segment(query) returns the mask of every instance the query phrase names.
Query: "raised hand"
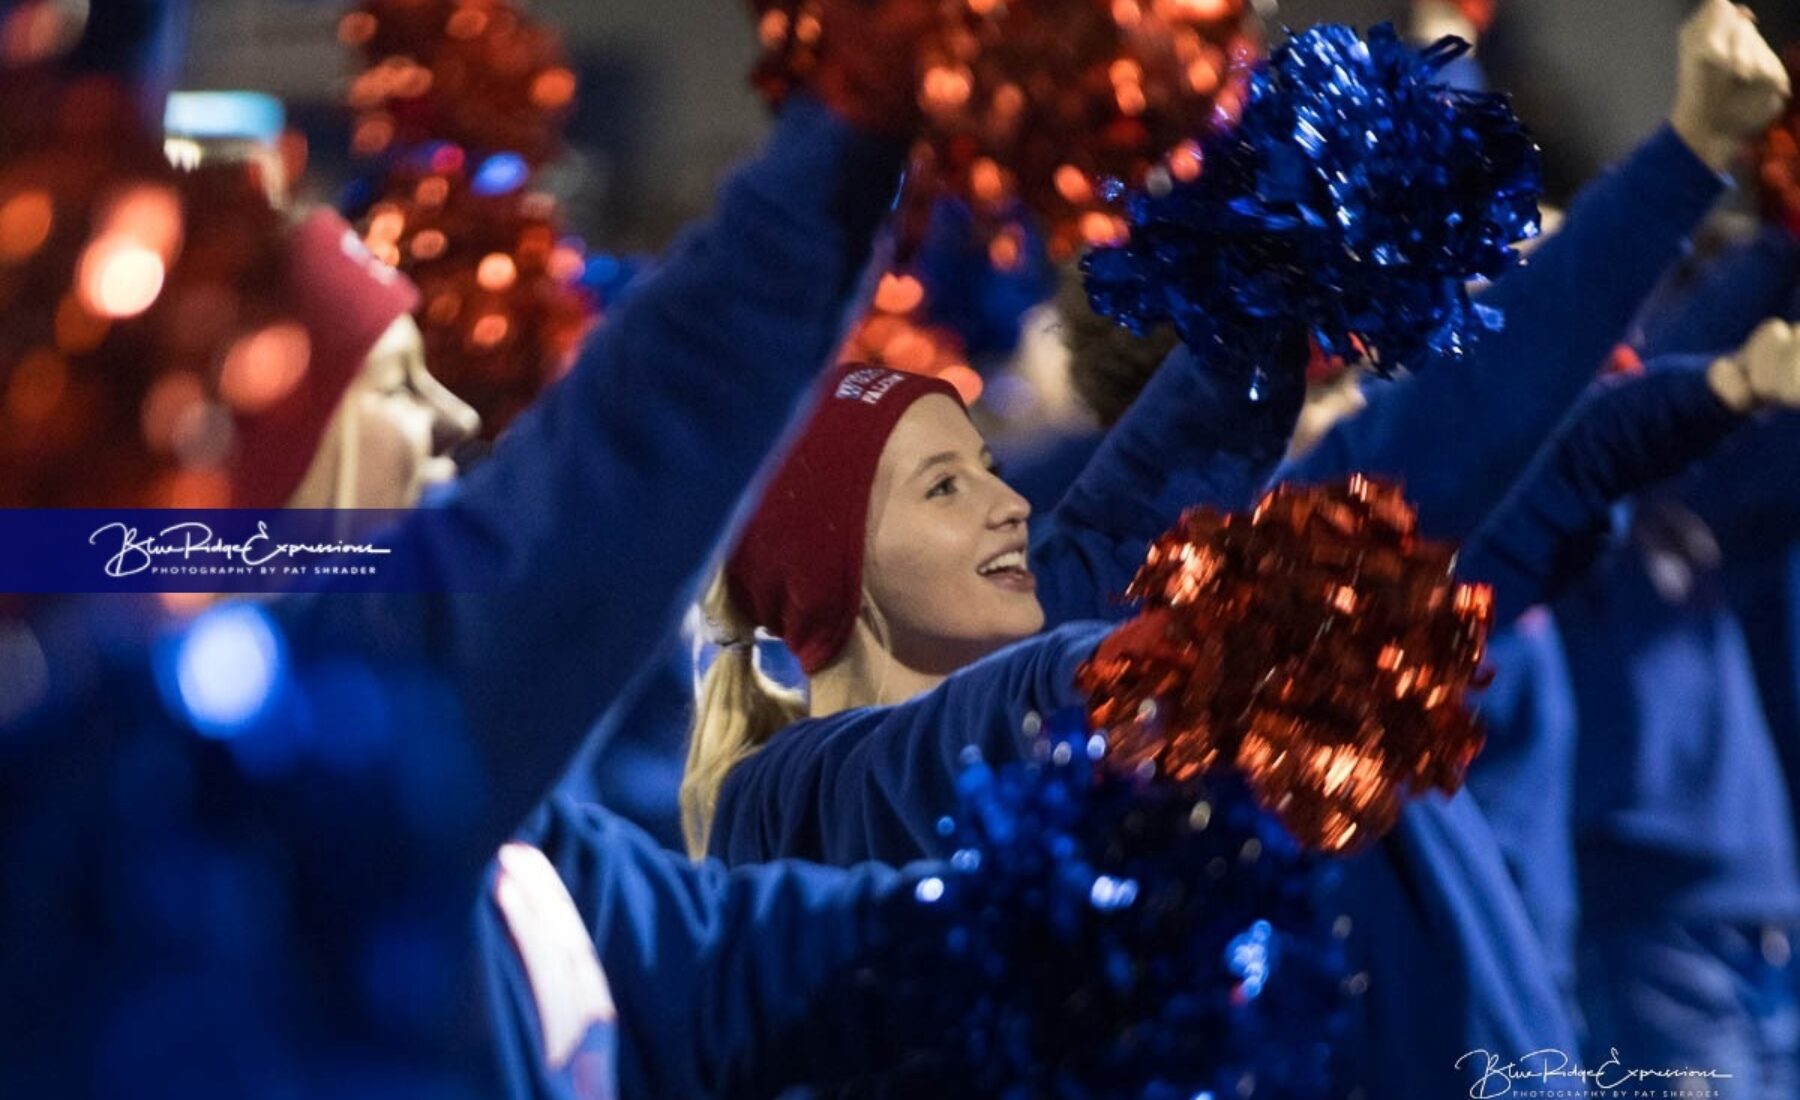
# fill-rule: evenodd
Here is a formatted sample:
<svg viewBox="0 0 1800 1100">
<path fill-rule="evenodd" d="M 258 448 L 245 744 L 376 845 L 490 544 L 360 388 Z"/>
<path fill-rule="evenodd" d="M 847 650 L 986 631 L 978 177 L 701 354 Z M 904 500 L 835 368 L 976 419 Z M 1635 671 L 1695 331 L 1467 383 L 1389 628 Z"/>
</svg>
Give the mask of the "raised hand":
<svg viewBox="0 0 1800 1100">
<path fill-rule="evenodd" d="M 1749 10 L 1725 0 L 1705 0 L 1681 28 L 1678 46 L 1677 94 L 1670 121 L 1673 128 L 1695 154 L 1717 171 L 1728 171 L 1748 141 L 1762 132 L 1782 111 L 1791 93 L 1790 80 L 1779 58 L 1758 30 Z"/>
<path fill-rule="evenodd" d="M 1764 409 L 1780 408 L 1787 409 L 1800 408 L 1800 327 L 1778 319 L 1772 319 L 1762 324 L 1739 351 L 1714 362 L 1707 373 L 1708 382 L 1719 399 L 1730 408 L 1746 413 Z"/>
</svg>

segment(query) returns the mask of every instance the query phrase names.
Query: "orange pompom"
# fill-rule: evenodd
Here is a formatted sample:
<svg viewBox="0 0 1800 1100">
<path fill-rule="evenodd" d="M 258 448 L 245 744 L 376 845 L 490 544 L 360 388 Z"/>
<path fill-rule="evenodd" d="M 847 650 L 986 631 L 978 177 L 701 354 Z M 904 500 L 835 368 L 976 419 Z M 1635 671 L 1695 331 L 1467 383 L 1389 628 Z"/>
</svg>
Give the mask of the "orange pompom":
<svg viewBox="0 0 1800 1100">
<path fill-rule="evenodd" d="M 1782 225 L 1796 237 L 1800 237 L 1800 101 L 1790 103 L 1788 111 L 1767 130 L 1756 148 L 1756 186 L 1763 215 L 1771 222 Z M 1783 56 L 1791 78 L 1800 82 L 1800 43 L 1785 50 Z"/>
<path fill-rule="evenodd" d="M 534 166 L 552 160 L 561 150 L 563 125 L 575 96 L 577 81 L 554 31 L 527 18 L 509 0 L 362 0 L 339 21 L 339 40 L 359 53 L 365 67 L 349 82 L 348 99 L 355 116 L 352 139 L 358 153 L 371 156 L 427 141 L 446 141 L 476 152 L 512 151 Z"/>
<path fill-rule="evenodd" d="M 1484 740 L 1465 697 L 1478 682 L 1491 615 L 1486 588 L 1455 581 L 1452 548 L 1418 537 L 1415 514 L 1396 487 L 1358 476 L 1332 486 L 1275 489 L 1246 517 L 1196 509 L 1153 545 L 1129 592 L 1145 610 L 1111 634 L 1079 673 L 1094 724 L 1108 731 L 1114 765 L 1133 770 L 1151 767 L 1178 781 L 1228 765 L 1242 773 L 1261 802 L 1304 844 L 1331 853 L 1364 848 L 1393 827 L 1406 800 L 1427 790 L 1456 791 Z"/>
<path fill-rule="evenodd" d="M 559 213 L 550 196 L 521 189 L 484 194 L 460 160 L 435 168 L 404 161 L 384 176 L 378 197 L 358 226 L 371 250 L 396 265 L 420 290 L 418 318 L 431 373 L 480 414 L 484 437 L 494 438 L 571 365 L 579 344 L 599 315 L 595 302 L 579 282 L 584 253 L 579 243 L 563 235 Z"/>
<path fill-rule="evenodd" d="M 49 71 L 13 70 L 0 77 L 0 319 L 0 508 L 220 506 L 235 457 L 237 413 L 267 408 L 291 394 L 304 375 L 285 283 L 290 246 L 286 225 L 252 177 L 238 166 L 178 173 L 164 158 L 160 137 L 147 129 L 127 88 L 100 78 L 66 79 Z"/>
<path fill-rule="evenodd" d="M 1248 65 L 1261 50 L 1245 27 L 1243 0 L 1038 0 L 1010 3 L 966 0 L 934 5 L 905 0 L 755 0 L 763 55 L 753 80 L 771 102 L 805 86 L 858 125 L 900 134 L 921 133 L 909 179 L 903 230 L 916 236 L 934 199 L 948 192 L 968 202 L 981 225 L 997 233 L 1027 211 L 1044 220 L 1052 259 L 1068 259 L 1087 244 L 1106 242 L 1124 229 L 1107 202 L 1110 181 L 1138 187 L 1159 171 L 1181 180 L 1198 172 L 1195 140 L 1234 116 L 1243 98 Z"/>
</svg>

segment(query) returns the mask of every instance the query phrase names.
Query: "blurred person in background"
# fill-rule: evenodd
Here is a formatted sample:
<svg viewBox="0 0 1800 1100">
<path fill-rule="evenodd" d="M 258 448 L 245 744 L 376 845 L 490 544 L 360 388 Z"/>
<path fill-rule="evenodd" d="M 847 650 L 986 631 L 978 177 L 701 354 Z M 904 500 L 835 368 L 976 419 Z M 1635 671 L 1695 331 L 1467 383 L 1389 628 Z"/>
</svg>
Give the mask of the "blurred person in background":
<svg viewBox="0 0 1800 1100">
<path fill-rule="evenodd" d="M 1466 535 L 1622 340 L 1661 279 L 1685 255 L 1689 237 L 1730 186 L 1725 176 L 1746 145 L 1778 111 L 1788 83 L 1750 23 L 1728 3 L 1702 4 L 1680 38 L 1678 96 L 1668 124 L 1609 174 L 1589 185 L 1571 206 L 1563 229 L 1536 247 L 1525 266 L 1502 277 L 1478 299 L 1504 310 L 1505 328 L 1478 341 L 1467 363 L 1433 365 L 1395 384 L 1358 380 L 1355 371 L 1316 365 L 1289 460 L 1275 478 L 1316 481 L 1354 470 L 1403 479 L 1426 531 L 1449 537 Z M 1575 735 L 1561 657 L 1544 616 L 1532 615 L 1514 631 L 1496 632 L 1492 654 L 1500 676 L 1483 707 L 1493 718 L 1494 737 L 1471 773 L 1471 786 L 1489 816 L 1547 953 L 1552 976 L 1572 1006 L 1575 997 L 1577 890 L 1571 838 L 1569 781 L 1545 783 L 1543 777 L 1566 775 Z M 1074 385 L 1104 422 L 1124 414 L 1160 361 L 1160 348 L 1092 316 L 1079 290 L 1060 296 Z M 1762 823 L 1778 835 L 1766 851 L 1774 856 L 1773 891 L 1790 878 L 1780 864 L 1782 823 L 1775 814 Z M 1745 299 L 1739 343 L 1754 321 L 1777 311 L 1764 295 Z M 1535 736 L 1514 733 L 1515 715 L 1540 726 Z M 1530 668 L 1555 670 L 1538 679 Z M 1735 346 L 1729 339 L 1705 350 Z"/>
<path fill-rule="evenodd" d="M 733 501 L 829 349 L 898 175 L 904 142 L 861 132 L 821 105 L 798 98 L 784 110 L 768 153 L 727 185 L 720 206 L 483 467 L 377 540 L 419 581 L 420 594 L 328 592 L 216 606 L 175 628 L 106 600 L 9 601 L 1 626 L 0 836 L 10 881 L 0 903 L 4 1092 L 72 1096 L 486 1096 L 497 1074 L 563 1095 L 702 1095 L 740 1083 L 822 1075 L 899 1031 L 870 1025 L 841 979 L 911 887 L 899 877 L 778 867 L 729 876 L 669 857 L 604 810 L 583 811 L 581 909 L 541 853 L 511 846 L 491 874 L 486 943 L 495 989 L 504 1035 L 491 1032 L 468 961 L 469 910 L 486 864 L 634 670 L 641 638 L 667 628 Z M 6 271 L 5 462 L 32 486 L 35 508 L 219 501 L 278 508 L 333 454 L 329 426 L 408 294 L 339 235 L 294 249 L 355 279 L 257 261 L 282 254 L 288 237 L 264 198 L 233 174 L 230 207 L 193 198 L 116 84 L 63 78 L 42 58 L 6 70 L 4 193 L 46 196 L 53 228 Z M 326 296 L 338 311 L 298 326 L 311 350 L 299 377 L 269 388 L 289 357 L 260 356 L 237 379 L 226 338 L 171 355 L 168 304 L 220 255 L 232 256 L 244 305 Z M 137 282 L 83 281 L 88 234 L 119 229 L 167 241 L 167 280 L 126 302 Z M 112 315 L 94 343 L 52 360 L 12 350 L 53 325 L 34 305 L 74 287 Z M 247 394 L 261 416 L 287 416 L 274 469 L 252 469 L 256 435 L 215 415 Z M 165 450 L 157 408 L 173 400 L 222 447 Z M 419 385 L 400 370 L 373 387 L 403 425 L 430 419 L 402 390 Z M 112 194 L 143 195 L 152 216 L 119 222 Z M 333 340 L 358 347 L 335 372 L 322 369 Z M 378 479 L 387 491 L 417 481 L 409 474 Z M 797 1031 L 819 1046 L 782 1046 Z"/>
</svg>

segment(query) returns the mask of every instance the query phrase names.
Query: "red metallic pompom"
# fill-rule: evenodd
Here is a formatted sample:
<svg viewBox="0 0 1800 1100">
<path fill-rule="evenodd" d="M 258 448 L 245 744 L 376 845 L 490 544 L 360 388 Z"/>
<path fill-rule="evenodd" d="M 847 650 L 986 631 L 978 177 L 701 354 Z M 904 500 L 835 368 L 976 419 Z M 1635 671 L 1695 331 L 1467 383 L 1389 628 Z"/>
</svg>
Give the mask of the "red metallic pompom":
<svg viewBox="0 0 1800 1100">
<path fill-rule="evenodd" d="M 461 157 L 450 157 L 434 167 L 402 164 L 389 171 L 382 182 L 382 196 L 358 225 L 371 251 L 406 274 L 420 288 L 418 319 L 431 373 L 480 414 L 484 437 L 494 438 L 571 364 L 576 349 L 598 314 L 595 304 L 579 283 L 586 255 L 579 242 L 561 235 L 559 212 L 550 195 L 522 190 L 487 195 L 472 187 Z"/>
<path fill-rule="evenodd" d="M 946 191 L 967 201 L 981 224 L 997 234 L 1027 212 L 1043 220 L 1052 258 L 1067 259 L 1083 246 L 1122 238 L 1125 228 L 1103 193 L 1109 179 L 1140 186 L 1156 171 L 1187 179 L 1201 170 L 1198 139 L 1239 110 L 1247 67 L 1260 48 L 1245 28 L 1243 0 L 943 0 L 927 8 L 915 0 L 754 0 L 764 52 L 754 82 L 774 102 L 798 86 L 810 88 L 853 122 L 911 134 L 921 114 L 924 123 L 908 182 L 907 208 L 917 214 Z M 911 217 L 902 226 L 916 229 L 922 218 Z M 896 28 L 912 29 L 903 41 Z"/>
<path fill-rule="evenodd" d="M 349 84 L 348 101 L 356 113 L 352 141 L 356 153 L 370 155 L 427 141 L 446 141 L 473 151 L 512 151 L 536 166 L 561 152 L 563 124 L 576 94 L 576 80 L 554 32 L 525 18 L 509 0 L 362 0 L 339 21 L 339 40 L 359 52 L 365 67 Z"/>
<path fill-rule="evenodd" d="M 565 369 L 597 313 L 597 306 L 579 285 L 586 249 L 565 232 L 554 199 L 534 187 L 535 171 L 557 155 L 577 86 L 555 31 L 528 19 L 511 0 L 362 0 L 339 23 L 339 38 L 359 53 L 365 68 L 350 84 L 349 101 L 356 114 L 352 143 L 355 154 L 383 159 L 374 201 L 358 225 L 373 253 L 402 270 L 421 290 L 418 318 L 432 374 L 481 415 L 483 436 L 493 439 Z"/>
<path fill-rule="evenodd" d="M 1769 221 L 1785 226 L 1790 233 L 1800 238 L 1800 101 L 1790 102 L 1788 110 L 1763 136 L 1756 148 L 1757 188 L 1762 212 Z M 1783 57 L 1791 78 L 1800 83 L 1800 43 L 1784 51 Z"/>
<path fill-rule="evenodd" d="M 1496 12 L 1497 0 L 1456 0 L 1457 7 L 1463 16 L 1473 26 L 1477 33 L 1485 33 L 1492 25 Z"/>
<path fill-rule="evenodd" d="M 0 507 L 211 507 L 228 503 L 236 416 L 264 411 L 307 382 L 308 337 L 286 309 L 287 228 L 255 180 L 241 165 L 176 172 L 163 156 L 160 137 L 148 131 L 128 88 L 95 77 L 70 82 L 47 72 L 15 71 L 0 75 L 0 369 Z"/>
<path fill-rule="evenodd" d="M 1465 696 L 1476 685 L 1492 612 L 1487 588 L 1456 582 L 1451 547 L 1418 537 L 1415 514 L 1398 487 L 1358 476 L 1333 486 L 1274 489 L 1249 515 L 1227 516 L 1197 508 L 1153 545 L 1129 592 L 1145 609 L 1109 636 L 1078 676 L 1096 726 L 1108 731 L 1111 761 L 1125 769 L 1152 768 L 1179 781 L 1226 765 L 1240 770 L 1260 799 L 1303 843 L 1327 852 L 1349 852 L 1368 846 L 1395 825 L 1405 800 L 1428 790 L 1456 791 L 1484 740 Z"/>
</svg>

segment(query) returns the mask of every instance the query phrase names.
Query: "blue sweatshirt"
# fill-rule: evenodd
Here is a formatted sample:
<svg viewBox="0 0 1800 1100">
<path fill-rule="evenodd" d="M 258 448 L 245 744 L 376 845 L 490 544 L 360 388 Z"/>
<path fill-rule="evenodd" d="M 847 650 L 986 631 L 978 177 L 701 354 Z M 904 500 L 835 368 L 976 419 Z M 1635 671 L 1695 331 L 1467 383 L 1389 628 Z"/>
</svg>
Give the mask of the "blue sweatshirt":
<svg viewBox="0 0 1800 1100">
<path fill-rule="evenodd" d="M 1760 921 L 1792 913 L 1796 894 L 1791 825 L 1766 743 L 1769 731 L 1800 726 L 1764 719 L 1751 698 L 1739 624 L 1781 619 L 1792 603 L 1761 545 L 1796 516 L 1791 489 L 1800 475 L 1781 472 L 1799 455 L 1791 413 L 1747 425 L 1684 480 L 1680 498 L 1706 519 L 1725 547 L 1722 585 L 1704 578 L 1692 602 L 1676 608 L 1651 586 L 1636 548 L 1614 547 L 1557 610 L 1579 668 L 1570 665 L 1560 630 L 1546 622 L 1493 641 L 1496 682 L 1482 702 L 1490 741 L 1469 782 L 1490 817 L 1565 984 L 1572 985 L 1579 896 L 1592 898 L 1591 931 L 1631 915 Z M 1778 308 L 1792 284 L 1800 252 L 1790 235 L 1770 230 L 1711 264 L 1695 281 L 1662 287 L 1637 323 L 1633 340 L 1643 355 L 1722 352 L 1739 346 L 1755 325 Z M 1787 631 L 1776 625 L 1748 647 L 1752 660 L 1782 651 Z M 1574 851 L 1577 828 L 1586 836 L 1579 891 Z M 1668 768 L 1686 759 L 1709 761 L 1674 778 Z M 1792 642 L 1768 664 L 1784 663 L 1792 678 Z M 1737 604 L 1738 623 L 1725 612 L 1723 596 Z M 1765 689 L 1763 713 L 1778 715 Z M 1578 771 L 1575 737 L 1583 738 Z M 1778 748 L 1798 739 L 1777 736 Z"/>
<path fill-rule="evenodd" d="M 1796 820 L 1800 820 L 1800 494 L 1800 413 L 1786 411 L 1741 434 L 1679 487 L 1680 500 L 1706 523 L 1721 544 L 1724 566 L 1718 579 L 1743 633 L 1769 729 L 1773 733 Z M 1726 315 L 1737 319 L 1731 330 L 1708 326 L 1696 334 L 1684 350 L 1717 351 L 1734 347 L 1770 310 L 1751 316 L 1738 302 L 1762 309 L 1777 290 L 1788 294 L 1781 316 L 1800 320 L 1800 243 L 1786 232 L 1769 230 L 1749 247 L 1721 260 L 1708 283 L 1718 288 L 1704 303 L 1681 311 L 1697 325 Z"/>
<path fill-rule="evenodd" d="M 923 856 L 947 856 L 940 818 L 954 807 L 954 776 L 969 747 L 998 763 L 1027 752 L 1029 717 L 1080 703 L 1073 672 L 1107 633 L 1103 624 L 1071 624 L 1002 651 L 949 677 L 933 691 L 898 706 L 861 708 L 793 724 L 732 772 L 721 791 L 711 850 L 732 865 L 789 856 L 847 865 L 871 858 L 896 864 Z M 1457 1082 L 1454 1058 L 1477 1046 L 1511 1059 L 1548 1045 L 1574 1052 L 1573 1033 L 1493 838 L 1467 795 L 1448 801 L 1426 799 L 1410 804 L 1396 833 L 1382 847 L 1350 862 L 1340 902 L 1353 927 L 1366 930 L 1356 949 L 1386 989 L 1368 999 L 1369 1051 L 1415 1050 L 1411 1059 L 1373 1058 L 1360 1070 L 1373 1095 L 1424 1095 Z M 1459 556 L 1459 575 L 1493 584 L 1498 614 L 1507 616 L 1543 599 L 1584 568 L 1614 499 L 1714 445 L 1738 420 L 1714 399 L 1697 371 L 1674 371 L 1601 392 L 1583 407 Z M 1437 944 L 1436 954 L 1418 951 L 1421 943 Z"/>
<path fill-rule="evenodd" d="M 1369 408 L 1334 427 L 1313 451 L 1284 465 L 1277 479 L 1318 483 L 1356 470 L 1402 480 L 1428 536 L 1463 539 L 1492 510 L 1573 405 L 1667 271 L 1686 251 L 1689 236 L 1727 186 L 1666 126 L 1575 198 L 1559 231 L 1541 244 L 1525 263 L 1480 293 L 1480 301 L 1503 312 L 1504 328 L 1479 339 L 1465 363 L 1437 362 L 1396 383 L 1366 382 Z M 1500 680 L 1482 704 L 1491 741 L 1471 772 L 1470 786 L 1489 815 L 1509 866 L 1530 873 L 1519 881 L 1526 907 L 1549 950 L 1555 979 L 1566 988 L 1573 977 L 1574 884 L 1565 823 L 1547 822 L 1538 787 L 1574 749 L 1531 732 L 1533 716 L 1504 708 L 1529 697 L 1506 686 L 1534 674 L 1532 668 L 1504 668 L 1508 659 L 1530 660 L 1543 641 L 1510 638 L 1501 629 L 1490 652 Z M 1532 695 L 1553 710 L 1568 703 L 1548 700 L 1557 685 L 1543 685 Z"/>
<path fill-rule="evenodd" d="M 1767 418 L 1739 434 L 1690 476 L 1636 502 L 1640 518 L 1663 512 L 1684 523 L 1690 510 L 1720 542 L 1721 564 L 1687 563 L 1696 575 L 1687 598 L 1671 600 L 1653 585 L 1642 547 L 1621 544 L 1578 590 L 1556 605 L 1579 725 L 1573 822 L 1585 927 L 1596 933 L 1644 919 L 1800 923 L 1800 869 L 1796 868 L 1791 773 L 1781 763 L 1794 754 L 1795 726 L 1774 692 L 1759 691 L 1757 661 L 1794 667 L 1792 641 L 1776 623 L 1794 607 L 1781 569 L 1800 523 L 1795 479 L 1800 473 L 1800 419 L 1790 413 Z M 1773 228 L 1724 256 L 1644 318 L 1640 340 L 1645 351 L 1691 352 L 1699 359 L 1736 349 L 1765 317 L 1780 312 L 1800 268 L 1800 242 Z"/>
<path fill-rule="evenodd" d="M 1373 1096 L 1448 1095 L 1462 1078 L 1452 1064 L 1468 1048 L 1480 1046 L 1520 1053 L 1557 1044 L 1573 1051 L 1572 1036 L 1549 985 L 1535 986 L 1540 964 L 1535 941 L 1483 823 L 1465 795 L 1447 802 L 1434 797 L 1409 806 L 1395 835 L 1374 852 L 1348 862 L 1338 890 L 1322 899 L 1350 920 L 1352 967 L 1370 973 L 1365 1059 L 1354 1070 Z M 971 745 L 996 764 L 1029 752 L 1026 717 L 1080 703 L 1073 674 L 1111 626 L 1077 622 L 1038 636 L 961 670 L 933 691 L 899 706 L 857 709 L 791 726 L 730 775 L 721 796 L 713 837 L 713 852 L 734 866 L 788 855 L 848 866 L 870 858 L 890 863 L 950 855 L 939 819 L 954 808 L 954 779 Z"/>
<path fill-rule="evenodd" d="M 898 1018 L 917 1009 L 856 978 L 887 942 L 918 878 L 934 868 L 928 864 L 902 872 L 872 864 L 849 870 L 788 863 L 727 871 L 717 862 L 694 864 L 660 849 L 648 836 L 604 809 L 559 795 L 545 801 L 525 830 L 565 883 L 622 1006 L 618 1018 L 618 1097 L 774 1096 L 790 1085 L 836 1085 L 878 1074 L 901 1059 L 920 1021 Z M 491 887 L 482 904 L 481 933 L 501 1031 L 507 1096 L 565 1096 L 566 1077 L 542 1071 L 544 1033 L 536 1000 L 557 985 L 557 975 L 534 974 L 508 936 L 514 933 L 497 901 Z"/>
<path fill-rule="evenodd" d="M 904 149 L 863 139 L 814 104 L 796 100 L 784 112 L 765 155 L 728 183 L 715 219 L 685 237 L 664 269 L 596 334 L 572 374 L 515 424 L 492 458 L 437 507 L 419 511 L 382 541 L 436 587 L 430 596 L 330 594 L 216 609 L 177 637 L 117 640 L 111 606 L 69 607 L 33 625 L 5 624 L 8 649 L 39 669 L 46 700 L 0 732 L 0 830 L 9 882 L 0 896 L 0 1091 L 8 1095 L 485 1096 L 493 1063 L 467 950 L 468 910 L 484 864 L 554 779 L 595 717 L 639 666 L 644 639 L 665 632 L 735 501 L 838 337 L 844 309 L 890 199 Z M 615 910 L 618 921 L 668 950 L 706 954 L 743 935 L 772 985 L 739 987 L 745 997 L 786 984 L 783 961 L 806 937 L 794 929 L 730 926 L 646 898 Z M 229 675 L 268 677 L 262 711 L 208 739 L 170 719 L 165 697 L 192 709 L 212 665 L 189 660 L 212 645 L 240 658 Z M 594 876 L 649 874 L 650 844 L 589 852 Z M 639 1067 L 686 1055 L 628 1044 L 618 1052 L 623 1081 Z M 860 884 L 840 895 L 826 926 L 841 924 L 868 893 Z M 706 989 L 655 989 L 656 1010 Z M 632 951 L 633 936 L 611 935 L 607 950 Z M 701 876 L 687 889 L 711 896 L 717 881 Z M 645 1044 L 679 1038 L 636 1028 Z"/>
<path fill-rule="evenodd" d="M 1706 359 L 1664 362 L 1643 379 L 1598 387 L 1500 510 L 1474 535 L 1459 556 L 1458 573 L 1496 584 L 1496 621 L 1502 623 L 1571 585 L 1577 589 L 1557 605 L 1574 713 L 1561 700 L 1553 640 L 1524 632 L 1502 643 L 1534 663 L 1504 668 L 1487 700 L 1513 721 L 1523 712 L 1534 720 L 1516 725 L 1490 724 L 1500 757 L 1473 770 L 1470 787 L 1504 826 L 1509 859 L 1526 887 L 1559 983 L 1571 985 L 1575 908 L 1565 895 L 1570 855 L 1566 821 L 1575 820 L 1573 849 L 1583 925 L 1643 913 L 1646 885 L 1690 876 L 1697 837 L 1661 852 L 1656 864 L 1593 851 L 1582 825 L 1588 807 L 1620 788 L 1641 789 L 1655 776 L 1653 805 L 1672 809 L 1693 804 L 1684 788 L 1711 779 L 1709 803 L 1740 827 L 1729 843 L 1708 845 L 1708 871 L 1748 859 L 1772 878 L 1752 888 L 1765 898 L 1778 897 L 1792 877 L 1790 833 L 1779 803 L 1768 798 L 1768 768 L 1759 777 L 1728 749 L 1756 743 L 1725 735 L 1692 710 L 1712 710 L 1742 732 L 1749 718 L 1741 699 L 1720 709 L 1709 708 L 1712 675 L 1680 676 L 1681 664 L 1641 657 L 1603 663 L 1613 670 L 1604 681 L 1595 679 L 1583 656 L 1631 638 L 1651 652 L 1662 646 L 1653 623 L 1609 637 L 1602 625 L 1569 625 L 1562 609 L 1581 603 L 1594 578 L 1618 575 L 1615 569 L 1594 567 L 1609 534 L 1608 512 L 1597 504 L 1663 479 L 1710 452 L 1743 420 L 1713 399 L 1705 380 Z M 1610 741 L 1600 748 L 1590 733 L 1596 720 L 1648 731 L 1647 721 L 1711 733 L 1707 768 L 1690 772 L 1681 754 L 1657 752 L 1669 738 L 1647 738 L 1653 748 Z M 1660 706 L 1656 715 L 1639 714 L 1621 673 L 1683 701 L 1682 707 Z M 1658 602 L 1647 588 L 1624 596 L 1612 611 L 1629 608 L 1655 619 Z M 1527 688 L 1518 681 L 1538 672 Z"/>
<path fill-rule="evenodd" d="M 1716 593 L 1701 593 L 1679 606 L 1668 601 L 1653 586 L 1638 548 L 1625 544 L 1593 576 L 1555 606 L 1580 729 L 1574 771 L 1573 823 L 1584 931 L 1595 933 L 1645 920 L 1752 922 L 1800 922 L 1800 884 L 1796 880 L 1793 826 L 1772 735 L 1763 715 L 1742 633 L 1731 610 Z"/>
<path fill-rule="evenodd" d="M 1299 412 L 1303 391 L 1297 372 L 1253 396 L 1248 387 L 1216 370 L 1182 345 L 1170 354 L 1123 417 L 1112 427 L 1045 523 L 1034 524 L 1030 557 L 1048 624 L 1084 619 L 1118 619 L 1130 615 L 1122 597 L 1152 541 L 1173 526 L 1186 508 L 1203 504 L 1231 512 L 1248 507 L 1278 463 Z"/>
</svg>

